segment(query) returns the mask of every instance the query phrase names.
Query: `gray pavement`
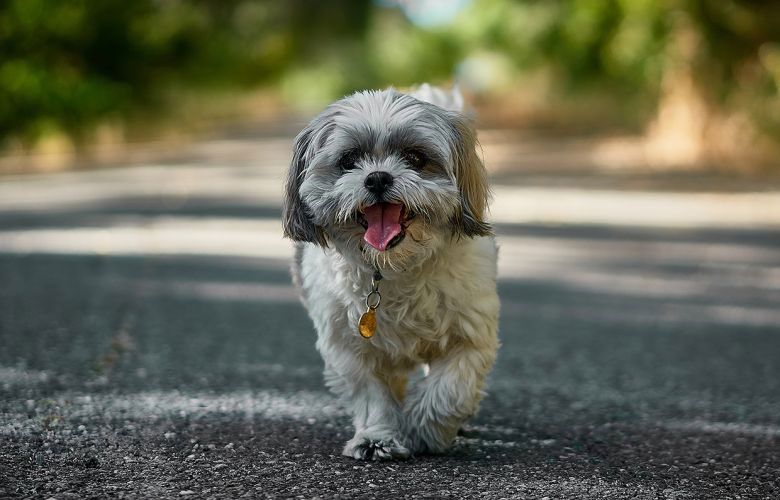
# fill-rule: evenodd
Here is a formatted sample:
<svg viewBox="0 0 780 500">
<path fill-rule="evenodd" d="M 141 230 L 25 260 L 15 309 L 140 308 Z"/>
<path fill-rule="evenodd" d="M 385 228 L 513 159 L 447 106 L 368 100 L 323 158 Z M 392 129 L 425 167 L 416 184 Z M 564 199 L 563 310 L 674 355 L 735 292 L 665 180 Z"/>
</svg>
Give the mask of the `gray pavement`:
<svg viewBox="0 0 780 500">
<path fill-rule="evenodd" d="M 279 191 L 290 138 L 236 139 L 199 144 L 168 164 L 0 179 L 0 497 L 71 498 L 103 497 L 144 498 L 214 497 L 643 499 L 780 498 L 780 215 L 764 208 L 780 201 L 777 185 L 702 174 L 686 177 L 697 190 L 675 191 L 681 174 L 614 172 L 591 165 L 581 171 L 496 173 L 496 225 L 500 245 L 501 349 L 483 406 L 448 454 L 395 463 L 360 463 L 338 455 L 351 430 L 345 412 L 324 389 L 313 329 L 288 280 L 289 244 L 281 239 L 278 219 Z"/>
</svg>

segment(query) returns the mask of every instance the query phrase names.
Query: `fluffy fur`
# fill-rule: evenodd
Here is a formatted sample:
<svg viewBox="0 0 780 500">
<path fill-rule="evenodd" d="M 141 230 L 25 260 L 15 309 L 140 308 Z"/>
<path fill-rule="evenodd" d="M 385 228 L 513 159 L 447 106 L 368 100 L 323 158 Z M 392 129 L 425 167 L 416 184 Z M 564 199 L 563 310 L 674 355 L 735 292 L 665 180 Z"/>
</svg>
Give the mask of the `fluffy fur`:
<svg viewBox="0 0 780 500">
<path fill-rule="evenodd" d="M 328 386 L 346 401 L 353 415 L 355 435 L 345 446 L 342 454 L 359 459 L 404 459 L 415 453 L 444 451 L 452 442 L 462 422 L 475 413 L 496 354 L 499 302 L 496 290 L 496 247 L 490 226 L 484 221 L 489 195 L 486 172 L 476 152 L 476 134 L 471 124 L 459 111 L 462 101 L 456 91 L 450 95 L 425 85 L 412 96 L 392 90 L 360 92 L 331 104 L 297 136 L 286 188 L 283 214 L 285 234 L 297 242 L 293 273 L 318 334 L 317 347 L 325 360 L 325 379 Z M 364 208 L 383 202 L 403 204 L 405 236 L 391 248 L 381 252 L 364 241 L 365 221 L 360 219 Z M 363 339 L 356 330 L 375 268 L 385 277 L 380 281 L 381 304 L 377 311 L 377 332 L 371 339 Z M 392 187 L 379 195 L 366 188 L 365 179 L 370 173 L 382 171 L 393 177 Z M 426 375 L 409 380 L 423 366 Z"/>
</svg>

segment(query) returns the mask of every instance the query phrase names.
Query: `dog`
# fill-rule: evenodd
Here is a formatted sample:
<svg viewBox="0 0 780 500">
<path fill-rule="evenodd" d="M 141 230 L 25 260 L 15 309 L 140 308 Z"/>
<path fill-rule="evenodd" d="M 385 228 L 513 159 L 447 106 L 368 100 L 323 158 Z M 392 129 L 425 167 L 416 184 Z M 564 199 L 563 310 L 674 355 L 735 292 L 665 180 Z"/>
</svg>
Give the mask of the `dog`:
<svg viewBox="0 0 780 500">
<path fill-rule="evenodd" d="M 297 243 L 292 275 L 318 334 L 317 347 L 324 360 L 326 385 L 347 403 L 356 432 L 343 449 L 343 455 L 364 460 L 405 459 L 415 454 L 443 452 L 452 444 L 463 422 L 476 412 L 497 353 L 499 302 L 496 287 L 497 245 L 486 216 L 490 195 L 486 170 L 477 152 L 476 132 L 470 120 L 462 112 L 462 98 L 455 88 L 451 93 L 426 85 L 409 94 L 393 90 L 361 91 L 332 103 L 297 135 L 285 190 L 282 215 L 285 236 Z"/>
</svg>

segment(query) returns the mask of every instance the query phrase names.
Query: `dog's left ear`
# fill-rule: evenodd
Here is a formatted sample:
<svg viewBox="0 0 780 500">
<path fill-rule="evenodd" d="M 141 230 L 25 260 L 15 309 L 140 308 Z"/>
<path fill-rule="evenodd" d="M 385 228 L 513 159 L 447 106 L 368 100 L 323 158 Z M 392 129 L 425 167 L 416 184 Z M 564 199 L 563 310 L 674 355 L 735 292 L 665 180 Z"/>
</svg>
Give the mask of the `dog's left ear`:
<svg viewBox="0 0 780 500">
<path fill-rule="evenodd" d="M 492 235 L 492 227 L 485 220 L 490 194 L 487 172 L 476 151 L 477 145 L 476 132 L 470 120 L 461 114 L 456 112 L 449 114 L 456 138 L 453 145 L 454 159 L 454 172 L 461 197 L 461 205 L 451 221 L 457 233 L 470 237 Z"/>
<path fill-rule="evenodd" d="M 286 182 L 282 211 L 282 216 L 285 236 L 295 241 L 314 243 L 327 248 L 327 242 L 323 228 L 315 224 L 309 209 L 302 200 L 299 191 L 307 169 L 317 147 L 321 146 L 327 138 L 331 128 L 332 122 L 330 114 L 326 111 L 316 118 L 303 130 L 299 133 L 294 142 L 293 155 Z"/>
</svg>

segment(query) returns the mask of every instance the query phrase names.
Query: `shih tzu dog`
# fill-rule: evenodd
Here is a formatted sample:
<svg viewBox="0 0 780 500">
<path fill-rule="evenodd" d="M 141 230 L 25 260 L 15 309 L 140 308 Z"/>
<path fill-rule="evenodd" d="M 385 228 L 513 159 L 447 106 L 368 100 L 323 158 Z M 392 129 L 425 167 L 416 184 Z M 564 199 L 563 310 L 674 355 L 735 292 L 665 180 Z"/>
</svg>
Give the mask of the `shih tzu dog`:
<svg viewBox="0 0 780 500">
<path fill-rule="evenodd" d="M 499 302 L 496 289 L 496 246 L 490 225 L 485 220 L 489 191 L 486 171 L 475 149 L 477 136 L 471 122 L 461 113 L 462 99 L 457 91 L 450 93 L 425 85 L 409 95 L 393 90 L 357 92 L 330 105 L 296 136 L 292 162 L 287 181 L 283 210 L 284 234 L 297 242 L 293 276 L 318 333 L 317 347 L 324 359 L 326 384 L 348 404 L 356 432 L 343 448 L 344 455 L 359 459 L 403 459 L 415 453 L 441 452 L 451 445 L 462 423 L 475 413 L 496 355 Z"/>
</svg>

